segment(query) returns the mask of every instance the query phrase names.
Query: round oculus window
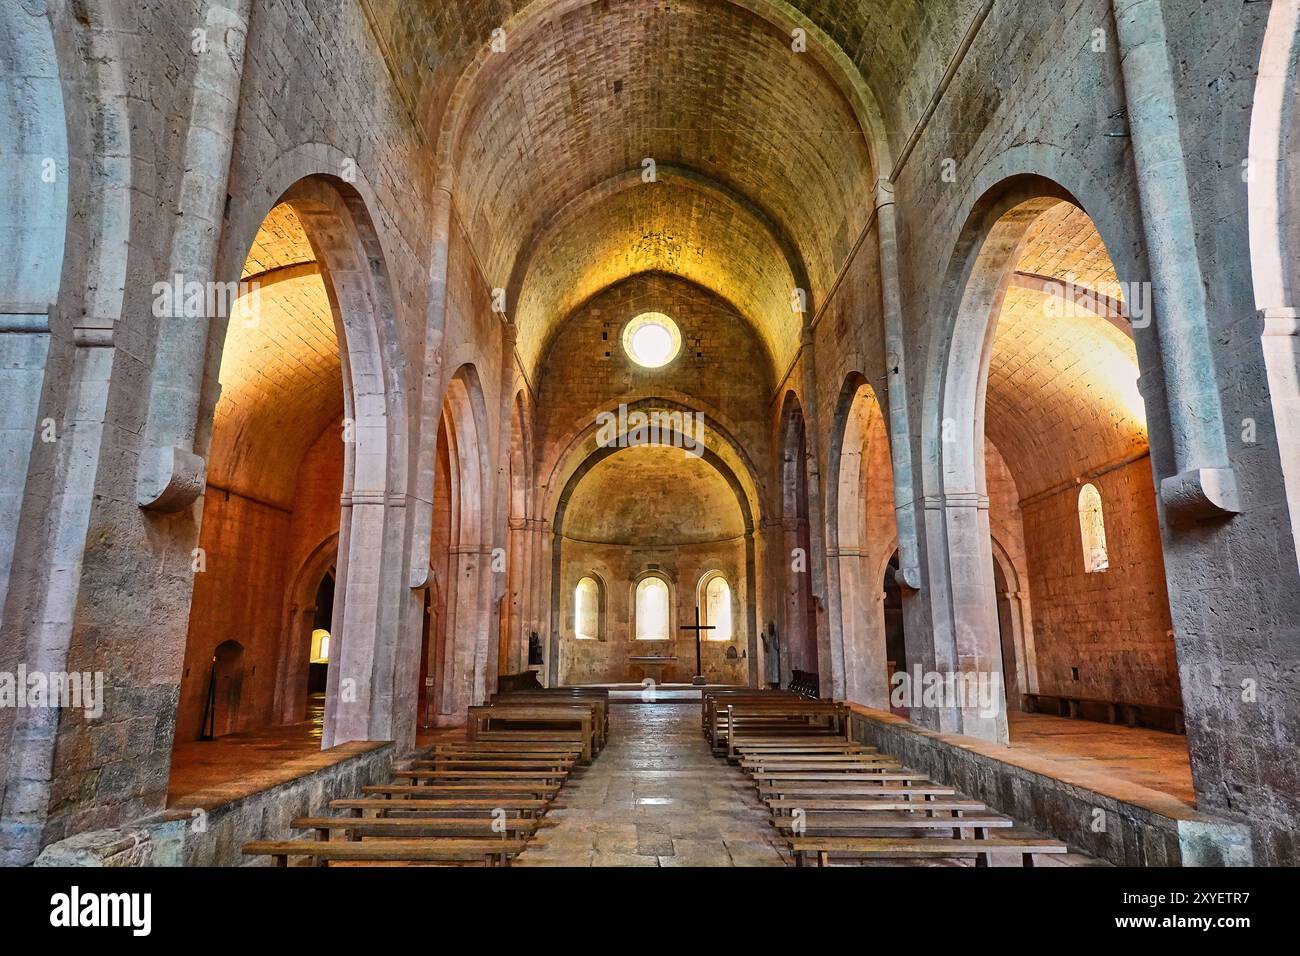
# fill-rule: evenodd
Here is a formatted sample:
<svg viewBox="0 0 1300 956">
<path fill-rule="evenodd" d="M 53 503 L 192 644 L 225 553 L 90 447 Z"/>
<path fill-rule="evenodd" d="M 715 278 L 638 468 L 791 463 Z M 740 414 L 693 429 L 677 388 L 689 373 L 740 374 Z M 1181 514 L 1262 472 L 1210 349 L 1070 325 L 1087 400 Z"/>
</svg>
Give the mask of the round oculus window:
<svg viewBox="0 0 1300 956">
<path fill-rule="evenodd" d="M 643 367 L 652 369 L 664 367 L 680 353 L 682 342 L 680 331 L 674 321 L 663 313 L 647 312 L 637 316 L 625 327 L 622 338 L 624 350 L 632 361 Z"/>
</svg>

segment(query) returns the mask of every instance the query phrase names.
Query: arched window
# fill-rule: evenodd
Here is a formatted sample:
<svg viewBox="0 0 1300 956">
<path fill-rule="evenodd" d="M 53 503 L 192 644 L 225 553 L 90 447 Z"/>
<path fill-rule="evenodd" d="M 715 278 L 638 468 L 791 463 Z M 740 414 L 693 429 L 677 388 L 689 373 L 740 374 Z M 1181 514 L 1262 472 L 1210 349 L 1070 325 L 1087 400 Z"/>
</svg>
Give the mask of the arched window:
<svg viewBox="0 0 1300 956">
<path fill-rule="evenodd" d="M 1086 573 L 1102 572 L 1108 569 L 1109 563 L 1101 496 L 1097 488 L 1089 483 L 1082 487 L 1078 501 L 1078 508 L 1085 568 Z"/>
<path fill-rule="evenodd" d="M 322 628 L 318 628 L 312 631 L 312 645 L 310 659 L 310 663 L 327 663 L 329 659 L 330 639 L 330 634 L 328 630 Z"/>
<path fill-rule="evenodd" d="M 574 595 L 574 627 L 575 637 L 580 640 L 596 640 L 601 638 L 601 591 L 599 582 L 593 576 L 584 576 L 576 585 Z"/>
<path fill-rule="evenodd" d="M 732 595 L 730 586 L 722 573 L 714 571 L 708 574 L 701 580 L 699 602 L 702 614 L 702 624 L 713 627 L 713 630 L 703 632 L 703 639 L 711 641 L 730 641 L 733 637 L 732 614 Z"/>
<path fill-rule="evenodd" d="M 635 639 L 640 640 L 667 640 L 671 638 L 670 629 L 670 594 L 667 582 L 662 578 L 655 576 L 647 576 L 638 583 L 635 593 Z"/>
</svg>

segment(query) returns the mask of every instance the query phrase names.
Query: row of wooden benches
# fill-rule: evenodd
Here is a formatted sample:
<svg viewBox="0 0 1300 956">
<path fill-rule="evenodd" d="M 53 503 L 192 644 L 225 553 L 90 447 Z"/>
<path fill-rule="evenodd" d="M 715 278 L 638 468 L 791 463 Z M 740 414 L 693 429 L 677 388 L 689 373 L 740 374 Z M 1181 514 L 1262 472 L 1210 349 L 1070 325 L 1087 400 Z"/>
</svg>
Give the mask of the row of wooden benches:
<svg viewBox="0 0 1300 956">
<path fill-rule="evenodd" d="M 291 859 L 304 859 L 311 865 L 357 863 L 508 866 L 542 825 L 542 818 L 575 766 L 593 761 L 605 743 L 608 725 L 608 692 L 559 689 L 497 695 L 488 705 L 470 708 L 465 741 L 437 743 L 427 755 L 396 771 L 388 783 L 363 786 L 360 797 L 332 800 L 328 807 L 339 815 L 300 817 L 292 821 L 292 829 L 310 831 L 315 839 L 255 841 L 244 846 L 245 855 L 270 857 L 274 865 L 286 866 Z"/>
<path fill-rule="evenodd" d="M 796 865 L 829 865 L 831 860 L 859 862 L 884 859 L 974 859 L 976 865 L 988 865 L 994 853 L 1019 853 L 1025 866 L 1032 866 L 1035 855 L 1067 853 L 1066 844 L 1014 829 L 1015 822 L 952 788 L 936 784 L 927 775 L 907 768 L 894 758 L 851 739 L 847 709 L 834 703 L 799 700 L 781 692 L 711 691 L 705 694 L 701 717 L 715 753 L 724 753 L 751 777 L 776 826 L 787 839 Z"/>
</svg>

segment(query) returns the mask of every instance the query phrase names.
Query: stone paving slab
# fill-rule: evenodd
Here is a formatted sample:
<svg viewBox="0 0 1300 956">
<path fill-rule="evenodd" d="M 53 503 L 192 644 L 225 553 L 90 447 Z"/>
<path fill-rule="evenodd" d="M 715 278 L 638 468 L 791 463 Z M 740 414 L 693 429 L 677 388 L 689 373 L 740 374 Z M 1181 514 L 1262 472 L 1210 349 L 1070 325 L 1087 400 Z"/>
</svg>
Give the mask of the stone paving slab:
<svg viewBox="0 0 1300 956">
<path fill-rule="evenodd" d="M 522 866 L 654 866 L 677 867 L 781 866 L 790 863 L 785 848 L 748 780 L 737 769 L 713 756 L 699 730 L 699 703 L 660 704 L 631 704 L 611 710 L 610 742 L 594 764 L 573 775 L 546 819 L 552 823 L 517 861 Z"/>
</svg>

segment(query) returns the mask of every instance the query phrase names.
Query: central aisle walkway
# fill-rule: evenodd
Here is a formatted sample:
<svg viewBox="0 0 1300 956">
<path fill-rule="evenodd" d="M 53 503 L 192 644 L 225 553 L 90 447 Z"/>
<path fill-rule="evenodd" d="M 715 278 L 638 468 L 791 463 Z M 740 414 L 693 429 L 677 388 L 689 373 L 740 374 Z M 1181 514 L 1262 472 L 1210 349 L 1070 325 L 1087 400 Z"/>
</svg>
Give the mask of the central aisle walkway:
<svg viewBox="0 0 1300 956">
<path fill-rule="evenodd" d="M 546 819 L 559 824 L 538 831 L 538 843 L 525 851 L 515 863 L 520 866 L 783 866 L 791 861 L 748 779 L 725 761 L 712 756 L 700 729 L 700 704 L 696 703 L 614 704 L 610 709 L 610 734 L 605 748 L 591 767 L 573 773 Z"/>
</svg>

